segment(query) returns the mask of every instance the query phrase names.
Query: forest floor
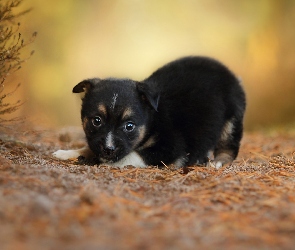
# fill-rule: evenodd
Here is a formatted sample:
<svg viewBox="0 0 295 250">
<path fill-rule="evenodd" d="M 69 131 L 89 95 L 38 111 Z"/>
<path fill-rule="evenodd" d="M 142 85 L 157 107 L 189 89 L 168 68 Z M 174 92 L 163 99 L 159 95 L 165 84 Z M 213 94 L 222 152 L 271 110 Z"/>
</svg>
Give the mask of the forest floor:
<svg viewBox="0 0 295 250">
<path fill-rule="evenodd" d="M 183 173 L 182 169 L 174 170 L 168 167 L 161 169 L 154 167 L 142 169 L 129 166 L 122 169 L 116 168 L 80 165 L 75 161 L 60 161 L 51 156 L 55 150 L 81 147 L 84 143 L 81 129 L 68 127 L 60 130 L 35 129 L 34 131 L 12 132 L 0 134 L 0 250 L 69 249 L 104 249 L 228 249 L 295 249 L 295 135 L 291 133 L 245 133 L 239 155 L 234 164 L 217 170 L 210 167 L 191 167 L 189 173 Z"/>
</svg>

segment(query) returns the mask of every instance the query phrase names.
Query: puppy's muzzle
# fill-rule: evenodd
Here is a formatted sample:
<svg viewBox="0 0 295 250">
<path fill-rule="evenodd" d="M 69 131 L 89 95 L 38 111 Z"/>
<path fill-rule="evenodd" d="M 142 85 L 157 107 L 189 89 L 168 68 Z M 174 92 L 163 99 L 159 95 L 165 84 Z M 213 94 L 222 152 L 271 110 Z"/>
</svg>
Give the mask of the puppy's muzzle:
<svg viewBox="0 0 295 250">
<path fill-rule="evenodd" d="M 117 148 L 114 146 L 106 146 L 108 147 L 104 147 L 103 150 L 104 154 L 109 157 L 111 157 L 115 155 L 117 151 Z"/>
</svg>

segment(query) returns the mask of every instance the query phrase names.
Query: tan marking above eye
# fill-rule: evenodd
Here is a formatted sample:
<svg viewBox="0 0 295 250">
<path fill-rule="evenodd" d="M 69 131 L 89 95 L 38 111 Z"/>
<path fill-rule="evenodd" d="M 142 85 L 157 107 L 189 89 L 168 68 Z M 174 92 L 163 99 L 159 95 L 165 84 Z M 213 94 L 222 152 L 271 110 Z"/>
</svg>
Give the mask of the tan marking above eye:
<svg viewBox="0 0 295 250">
<path fill-rule="evenodd" d="M 101 104 L 99 104 L 98 107 L 98 111 L 101 112 L 105 117 L 107 114 L 107 110 L 105 105 Z"/>
<path fill-rule="evenodd" d="M 122 115 L 122 119 L 126 119 L 130 117 L 130 115 L 131 117 L 133 113 L 131 108 L 129 107 L 125 109 Z"/>
</svg>

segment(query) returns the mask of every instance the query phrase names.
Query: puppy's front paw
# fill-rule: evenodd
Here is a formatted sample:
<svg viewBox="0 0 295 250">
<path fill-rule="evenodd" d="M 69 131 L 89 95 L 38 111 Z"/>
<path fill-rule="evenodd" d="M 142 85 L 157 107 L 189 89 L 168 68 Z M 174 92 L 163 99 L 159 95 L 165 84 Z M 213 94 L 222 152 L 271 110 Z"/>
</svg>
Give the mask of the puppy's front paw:
<svg viewBox="0 0 295 250">
<path fill-rule="evenodd" d="M 216 169 L 220 169 L 221 167 L 225 167 L 231 165 L 233 161 L 233 157 L 230 154 L 226 153 L 221 153 L 217 155 L 213 161 L 209 161 L 207 165 L 208 166 L 212 167 Z"/>
<path fill-rule="evenodd" d="M 211 167 L 218 170 L 219 169 L 225 165 L 220 161 L 214 161 L 216 160 L 207 162 L 205 166 L 207 167 Z"/>
<path fill-rule="evenodd" d="M 80 152 L 77 150 L 57 150 L 57 151 L 53 153 L 53 156 L 59 159 L 64 160 L 72 159 L 77 158 L 80 156 Z"/>
</svg>

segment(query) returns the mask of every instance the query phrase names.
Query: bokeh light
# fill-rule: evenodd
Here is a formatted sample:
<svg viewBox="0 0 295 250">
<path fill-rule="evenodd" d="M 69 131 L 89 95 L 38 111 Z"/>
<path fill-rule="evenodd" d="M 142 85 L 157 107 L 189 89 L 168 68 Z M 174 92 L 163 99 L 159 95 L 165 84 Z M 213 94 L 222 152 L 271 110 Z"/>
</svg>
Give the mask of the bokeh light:
<svg viewBox="0 0 295 250">
<path fill-rule="evenodd" d="M 35 42 L 28 47 L 36 51 L 19 73 L 23 87 L 22 93 L 26 103 L 21 111 L 35 121 L 42 120 L 55 126 L 80 125 L 80 102 L 79 97 L 71 93 L 72 87 L 83 79 L 93 77 L 126 77 L 138 80 L 142 80 L 163 64 L 180 57 L 188 55 L 204 55 L 216 58 L 233 70 L 242 79 L 247 95 L 248 104 L 245 123 L 247 129 L 286 124 L 293 124 L 295 120 L 295 28 L 295 1 L 289 0 L 227 1 L 209 0 L 90 0 L 83 1 L 67 0 L 54 0 L 48 1 L 24 0 L 21 8 L 34 8 L 21 19 L 21 31 L 24 35 L 37 31 L 38 36 Z"/>
</svg>

